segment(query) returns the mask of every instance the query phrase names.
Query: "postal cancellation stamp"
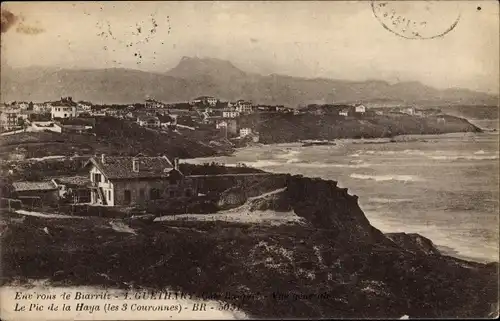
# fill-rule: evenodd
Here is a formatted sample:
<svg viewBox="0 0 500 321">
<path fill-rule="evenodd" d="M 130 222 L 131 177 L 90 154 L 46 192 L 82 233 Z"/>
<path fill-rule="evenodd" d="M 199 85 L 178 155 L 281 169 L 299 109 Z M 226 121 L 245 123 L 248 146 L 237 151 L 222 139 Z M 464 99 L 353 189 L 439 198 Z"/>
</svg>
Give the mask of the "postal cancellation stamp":
<svg viewBox="0 0 500 321">
<path fill-rule="evenodd" d="M 456 27 L 460 19 L 460 12 L 457 7 L 448 3 L 444 4 L 436 1 L 372 1 L 371 5 L 374 15 L 385 29 L 401 37 L 409 39 L 432 39 L 445 36 Z M 448 13 L 445 18 L 441 13 L 444 9 Z"/>
</svg>

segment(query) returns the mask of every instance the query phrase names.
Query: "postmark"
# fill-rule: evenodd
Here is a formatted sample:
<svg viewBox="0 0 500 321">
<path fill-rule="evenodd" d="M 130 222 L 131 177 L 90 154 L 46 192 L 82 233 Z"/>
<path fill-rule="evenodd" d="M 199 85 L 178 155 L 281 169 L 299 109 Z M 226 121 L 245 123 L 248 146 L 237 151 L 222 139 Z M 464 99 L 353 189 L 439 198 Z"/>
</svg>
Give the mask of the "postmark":
<svg viewBox="0 0 500 321">
<path fill-rule="evenodd" d="M 376 18 L 385 29 L 401 37 L 408 39 L 432 39 L 444 36 L 450 32 L 456 27 L 460 20 L 460 11 L 456 3 L 445 1 L 372 1 L 371 4 L 373 12 Z"/>
</svg>

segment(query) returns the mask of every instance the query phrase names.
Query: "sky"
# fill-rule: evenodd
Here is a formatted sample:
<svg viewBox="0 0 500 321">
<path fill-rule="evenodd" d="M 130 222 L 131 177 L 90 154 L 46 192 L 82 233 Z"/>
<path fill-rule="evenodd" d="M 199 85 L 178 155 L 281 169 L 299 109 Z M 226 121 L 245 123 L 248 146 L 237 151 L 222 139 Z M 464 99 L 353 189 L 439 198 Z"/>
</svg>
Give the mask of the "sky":
<svg viewBox="0 0 500 321">
<path fill-rule="evenodd" d="M 408 39 L 391 32 L 391 20 L 373 12 L 371 1 L 348 2 L 338 1 L 244 2 L 180 2 L 135 2 L 2 2 L 2 20 L 6 11 L 16 16 L 12 27 L 2 29 L 1 63 L 14 67 L 41 66 L 53 66 L 65 68 L 108 68 L 117 67 L 164 72 L 175 66 L 183 56 L 204 58 L 208 57 L 228 60 L 244 71 L 265 74 L 272 73 L 311 78 L 317 77 L 356 80 L 378 79 L 393 83 L 403 81 L 417 81 L 439 88 L 458 87 L 499 94 L 499 4 L 495 1 L 446 1 L 438 3 L 426 1 L 405 1 L 388 3 L 398 16 L 426 23 L 425 29 L 420 28 L 421 34 L 429 36 L 441 34 L 458 19 L 458 23 L 451 31 L 433 39 Z"/>
</svg>

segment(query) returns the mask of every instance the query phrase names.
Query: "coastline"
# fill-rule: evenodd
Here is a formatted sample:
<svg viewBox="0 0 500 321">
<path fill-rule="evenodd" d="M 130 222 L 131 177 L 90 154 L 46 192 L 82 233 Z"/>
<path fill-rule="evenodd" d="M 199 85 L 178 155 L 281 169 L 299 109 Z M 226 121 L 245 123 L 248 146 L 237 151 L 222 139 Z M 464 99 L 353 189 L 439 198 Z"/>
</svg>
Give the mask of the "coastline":
<svg viewBox="0 0 500 321">
<path fill-rule="evenodd" d="M 395 137 L 393 142 L 388 139 L 350 139 L 336 140 L 337 146 L 328 146 L 314 147 L 325 150 L 334 150 L 343 146 L 360 146 L 366 144 L 366 148 L 373 143 L 389 148 L 393 143 L 416 142 L 431 144 L 436 140 L 447 139 L 465 139 L 474 141 L 483 137 L 496 137 L 499 132 L 485 132 L 478 135 L 474 133 L 449 133 L 433 135 L 402 135 Z M 438 238 L 436 245 L 442 250 L 443 254 L 462 259 L 481 263 L 498 262 L 498 255 L 492 260 L 471 255 L 464 253 L 455 247 L 451 246 L 445 235 Z M 272 150 L 281 150 L 286 153 L 289 148 L 288 152 L 293 159 L 293 163 L 289 161 L 282 164 L 286 166 L 300 166 L 300 161 L 296 159 L 297 155 L 295 151 L 307 151 L 309 147 L 302 147 L 300 142 L 294 143 L 270 144 L 262 144 L 260 147 L 271 153 Z M 283 160 L 279 159 L 280 162 L 268 161 L 266 163 L 265 159 L 259 158 L 255 165 L 248 165 L 252 167 L 275 173 L 285 173 L 286 169 L 281 170 L 279 165 Z M 232 156 L 228 157 L 226 162 L 222 161 L 225 166 L 237 166 L 241 163 L 246 163 L 241 157 L 235 156 L 239 153 L 258 151 L 260 146 L 251 146 L 247 147 L 238 148 Z M 201 158 L 187 159 L 182 161 L 193 164 L 211 163 L 212 161 L 219 162 L 218 158 L 206 157 Z M 412 232 L 421 233 L 420 230 L 410 229 L 405 229 L 404 225 L 401 221 L 401 227 L 391 228 L 385 232 L 389 233 L 402 232 Z M 470 156 L 470 159 L 489 159 L 498 158 L 498 154 L 495 156 L 490 156 L 486 155 L 476 155 Z M 378 221 L 370 214 L 371 210 L 364 209 L 367 216 L 372 220 Z M 315 175 L 323 179 L 329 179 L 323 175 Z M 444 159 L 444 156 L 431 156 L 440 159 Z M 446 240 L 444 244 L 438 241 L 441 238 Z M 361 201 L 366 203 L 366 199 L 362 196 Z M 379 224 L 375 223 L 375 227 L 384 226 Z M 484 153 L 484 151 L 480 150 L 476 153 Z M 352 184 L 345 186 L 351 188 Z M 383 207 L 378 211 L 383 212 Z M 452 159 L 457 157 L 453 156 Z"/>
</svg>

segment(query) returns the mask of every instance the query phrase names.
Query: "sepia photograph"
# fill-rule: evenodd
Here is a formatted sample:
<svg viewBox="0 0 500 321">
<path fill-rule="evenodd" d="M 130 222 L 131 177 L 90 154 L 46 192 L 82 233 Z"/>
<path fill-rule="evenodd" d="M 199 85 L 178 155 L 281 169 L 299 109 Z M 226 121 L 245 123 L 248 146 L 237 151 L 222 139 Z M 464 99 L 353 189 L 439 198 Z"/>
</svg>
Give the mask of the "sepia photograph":
<svg viewBox="0 0 500 321">
<path fill-rule="evenodd" d="M 362 1 L 7 1 L 1 3 L 0 172 L 0 320 L 32 320 L 367 319 L 423 319 L 468 318 L 495 319 L 499 317 L 499 205 L 500 9 L 498 1 Z"/>
</svg>

